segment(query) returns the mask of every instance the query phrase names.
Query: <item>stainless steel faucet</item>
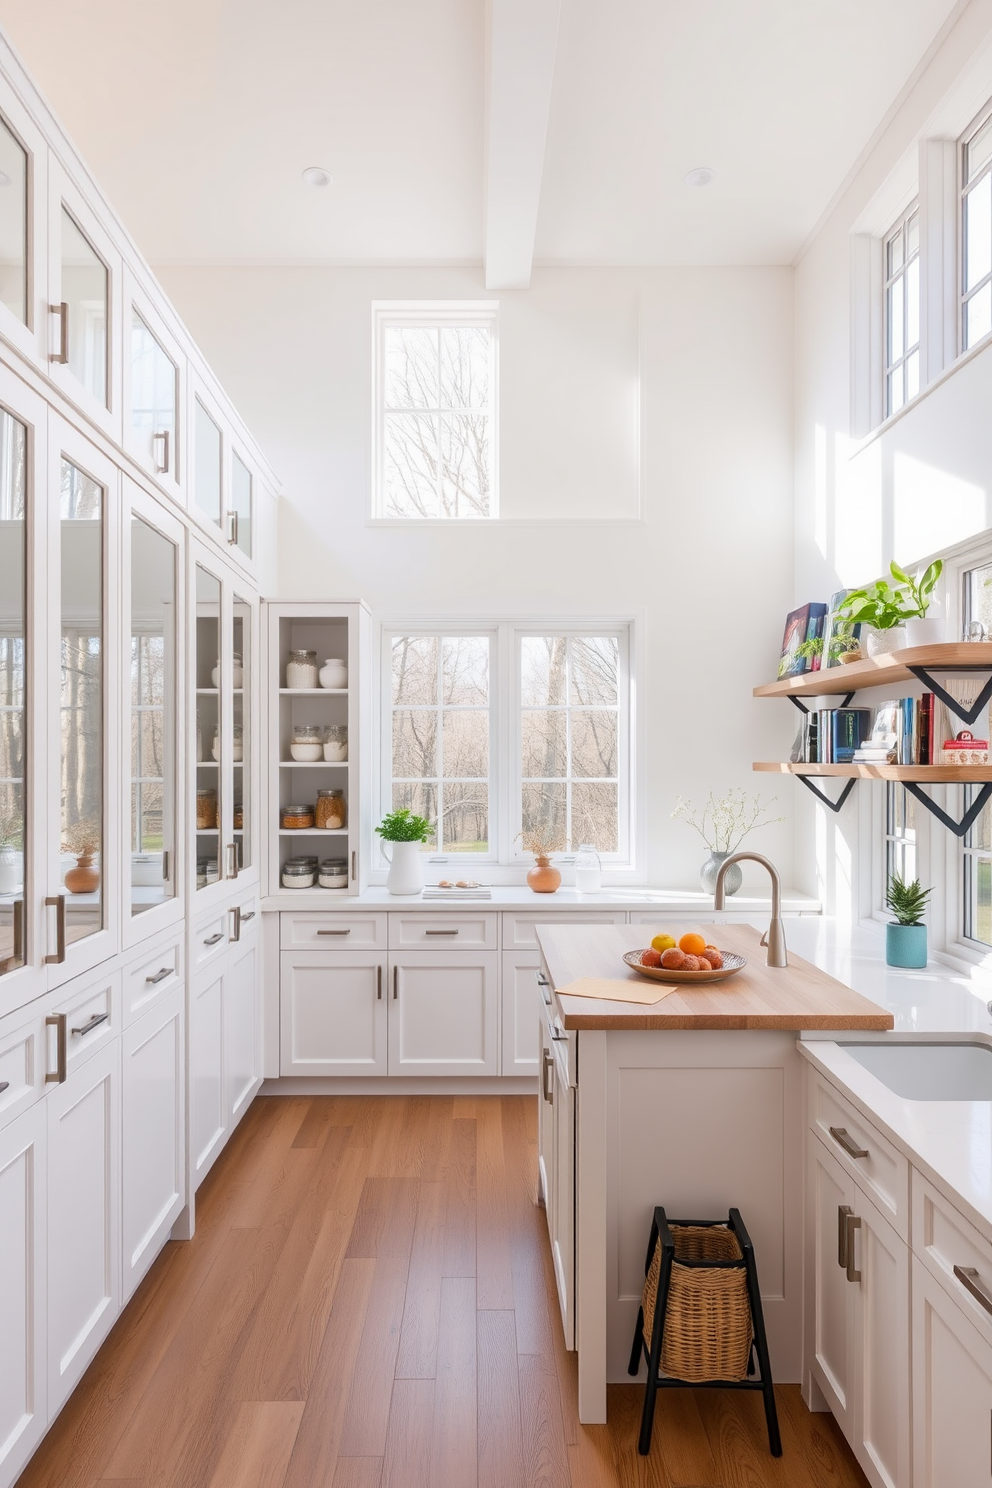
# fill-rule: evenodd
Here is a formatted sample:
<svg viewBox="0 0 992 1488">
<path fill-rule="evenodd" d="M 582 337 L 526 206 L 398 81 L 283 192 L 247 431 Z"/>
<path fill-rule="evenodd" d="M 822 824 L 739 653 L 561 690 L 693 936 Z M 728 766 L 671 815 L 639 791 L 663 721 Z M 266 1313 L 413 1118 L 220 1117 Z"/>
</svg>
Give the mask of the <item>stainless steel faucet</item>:
<svg viewBox="0 0 992 1488">
<path fill-rule="evenodd" d="M 764 856 L 753 852 L 738 852 L 726 858 L 719 868 L 714 889 L 714 911 L 723 911 L 725 906 L 724 878 L 731 865 L 743 861 L 753 861 L 762 865 L 768 870 L 771 881 L 771 917 L 768 929 L 760 944 L 767 947 L 767 966 L 785 969 L 788 965 L 787 951 L 783 921 L 781 917 L 781 882 L 779 874 L 772 862 Z"/>
</svg>

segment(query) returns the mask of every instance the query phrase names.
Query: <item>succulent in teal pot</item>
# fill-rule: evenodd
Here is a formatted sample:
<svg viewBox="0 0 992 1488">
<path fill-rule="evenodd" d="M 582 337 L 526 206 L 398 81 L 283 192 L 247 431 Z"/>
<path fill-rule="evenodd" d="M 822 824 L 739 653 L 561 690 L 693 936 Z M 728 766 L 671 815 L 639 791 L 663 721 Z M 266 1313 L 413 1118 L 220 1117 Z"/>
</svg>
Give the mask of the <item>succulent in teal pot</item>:
<svg viewBox="0 0 992 1488">
<path fill-rule="evenodd" d="M 931 889 L 923 890 L 919 878 L 907 885 L 899 875 L 892 875 L 889 880 L 885 903 L 895 916 L 895 921 L 886 926 L 886 961 L 889 966 L 911 969 L 921 969 L 927 965 L 927 931 L 923 919 Z"/>
</svg>

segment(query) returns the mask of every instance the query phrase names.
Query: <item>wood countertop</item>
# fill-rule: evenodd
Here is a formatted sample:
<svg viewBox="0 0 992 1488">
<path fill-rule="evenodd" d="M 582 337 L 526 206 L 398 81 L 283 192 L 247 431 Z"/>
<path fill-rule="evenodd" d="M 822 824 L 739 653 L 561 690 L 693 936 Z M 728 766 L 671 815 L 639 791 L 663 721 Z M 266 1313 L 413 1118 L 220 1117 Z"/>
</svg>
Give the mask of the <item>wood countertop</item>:
<svg viewBox="0 0 992 1488">
<path fill-rule="evenodd" d="M 686 925 L 702 932 L 713 945 L 745 955 L 748 965 L 726 981 L 693 987 L 683 984 L 652 1007 L 568 995 L 561 990 L 580 978 L 599 977 L 645 985 L 647 981 L 625 967 L 622 953 L 644 946 L 644 926 L 548 925 L 537 927 L 537 934 L 566 1030 L 776 1029 L 781 1030 L 891 1030 L 894 1024 L 892 1014 L 790 951 L 788 968 L 768 968 L 757 929 L 739 924 Z"/>
</svg>

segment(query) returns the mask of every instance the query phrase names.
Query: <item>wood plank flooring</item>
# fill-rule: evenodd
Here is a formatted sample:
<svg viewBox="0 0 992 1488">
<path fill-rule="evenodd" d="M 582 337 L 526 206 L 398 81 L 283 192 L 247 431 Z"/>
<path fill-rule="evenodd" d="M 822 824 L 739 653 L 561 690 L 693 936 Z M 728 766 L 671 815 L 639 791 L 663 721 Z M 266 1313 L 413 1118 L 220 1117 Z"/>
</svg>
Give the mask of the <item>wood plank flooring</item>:
<svg viewBox="0 0 992 1488">
<path fill-rule="evenodd" d="M 536 1101 L 517 1097 L 276 1098 L 256 1100 L 198 1194 L 195 1240 L 167 1246 L 20 1480 L 19 1488 L 458 1488 L 863 1488 L 867 1484 L 830 1415 L 809 1415 L 793 1385 L 778 1389 L 784 1457 L 769 1457 L 759 1398 L 714 1391 L 664 1392 L 658 1402 L 651 1457 L 636 1454 L 642 1387 L 610 1387 L 608 1425 L 583 1428 L 577 1418 L 575 1357 L 563 1347 L 543 1212 L 535 1205 Z"/>
</svg>

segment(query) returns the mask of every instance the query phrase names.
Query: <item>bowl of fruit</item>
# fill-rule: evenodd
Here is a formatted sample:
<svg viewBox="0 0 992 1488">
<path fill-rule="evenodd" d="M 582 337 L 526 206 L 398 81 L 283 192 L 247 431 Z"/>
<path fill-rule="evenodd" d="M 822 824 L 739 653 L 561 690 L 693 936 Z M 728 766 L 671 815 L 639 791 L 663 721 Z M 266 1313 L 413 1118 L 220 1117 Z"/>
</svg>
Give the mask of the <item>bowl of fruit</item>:
<svg viewBox="0 0 992 1488">
<path fill-rule="evenodd" d="M 639 974 L 654 980 L 666 982 L 705 983 L 721 981 L 741 970 L 746 964 L 745 958 L 737 953 L 720 950 L 707 942 L 704 936 L 696 932 L 688 932 L 677 941 L 671 934 L 655 935 L 649 948 L 627 952 L 623 958 L 626 965 Z"/>
</svg>

